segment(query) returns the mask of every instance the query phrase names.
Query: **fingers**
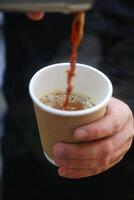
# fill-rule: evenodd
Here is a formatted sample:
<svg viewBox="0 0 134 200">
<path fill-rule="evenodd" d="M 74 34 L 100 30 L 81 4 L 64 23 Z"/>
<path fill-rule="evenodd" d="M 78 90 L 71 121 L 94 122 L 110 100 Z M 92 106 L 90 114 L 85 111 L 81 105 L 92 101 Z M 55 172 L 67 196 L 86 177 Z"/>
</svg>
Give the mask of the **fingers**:
<svg viewBox="0 0 134 200">
<path fill-rule="evenodd" d="M 108 108 L 105 116 L 101 119 L 88 125 L 82 127 L 82 129 L 77 129 L 75 133 L 75 139 L 80 142 L 74 143 L 59 143 L 54 146 L 53 152 L 55 157 L 55 161 L 59 167 L 58 174 L 62 176 L 69 178 L 80 178 L 95 175 L 104 171 L 110 168 L 120 161 L 121 161 L 124 156 L 131 146 L 134 135 L 133 115 L 128 106 L 124 103 L 116 99 L 112 98 Z"/>
<path fill-rule="evenodd" d="M 67 168 L 73 168 L 86 169 L 90 168 L 91 169 L 106 168 L 108 166 L 118 158 L 124 153 L 127 152 L 130 147 L 132 141 L 130 140 L 128 140 L 119 150 L 103 158 L 93 159 L 80 159 L 82 158 L 74 159 L 63 159 L 65 158 L 57 159 L 55 160 L 56 164 L 60 166 L 65 166 Z"/>
<path fill-rule="evenodd" d="M 59 175 L 66 178 L 77 179 L 81 178 L 94 176 L 107 170 L 112 167 L 116 164 L 118 163 L 123 159 L 124 155 L 123 155 L 120 157 L 109 166 L 107 168 L 99 169 L 89 169 L 91 168 L 85 169 L 79 169 L 75 168 L 77 169 L 73 168 L 75 169 L 61 167 L 58 171 Z"/>
<path fill-rule="evenodd" d="M 79 128 L 76 130 L 74 134 L 76 141 L 89 141 L 98 139 L 106 137 L 114 134 L 120 131 L 128 121 L 131 117 L 131 123 L 133 123 L 133 117 L 131 112 L 128 106 L 124 103 L 119 100 L 112 98 L 109 104 L 107 109 L 106 114 L 103 118 L 97 121 Z"/>
<path fill-rule="evenodd" d="M 62 160 L 62 162 L 57 162 L 58 166 L 60 163 L 60 167 L 58 171 L 59 175 L 68 178 L 81 178 L 89 176 L 93 176 L 98 174 L 107 170 L 122 160 L 124 156 L 130 147 L 132 142 L 132 140 L 128 140 L 119 150 L 114 153 L 115 154 L 110 155 L 104 159 L 86 160 L 81 159 L 69 160 Z"/>
<path fill-rule="evenodd" d="M 128 127 L 128 125 L 124 125 L 126 126 L 118 133 L 112 136 L 98 140 L 93 141 L 89 142 L 77 143 L 72 144 L 68 143 L 59 143 L 55 145 L 54 150 L 54 154 L 56 157 L 68 159 L 77 159 L 75 158 L 82 159 L 93 159 L 104 158 L 110 155 L 114 152 L 118 150 L 122 146 L 126 143 L 127 140 L 132 139 L 134 134 L 134 129 L 133 131 L 132 126 Z"/>
<path fill-rule="evenodd" d="M 68 168 L 64 169 L 64 167 L 60 167 L 62 168 L 59 168 L 58 172 L 60 176 L 67 178 L 72 178 L 73 180 L 73 178 L 77 179 L 78 178 L 82 178 L 92 176 L 96 174 L 96 171 L 93 169 L 80 169 L 82 170 L 74 169 L 70 169 Z"/>
<path fill-rule="evenodd" d="M 37 21 L 43 19 L 44 16 L 44 12 L 27 12 L 26 14 L 29 19 Z"/>
<path fill-rule="evenodd" d="M 83 169 L 73 168 L 67 168 L 63 166 L 59 168 L 58 172 L 60 176 L 67 178 L 75 179 L 87 177 L 93 176 L 103 172 L 114 166 L 114 165 L 118 163 L 123 159 L 124 155 L 123 153 L 121 156 L 109 165 L 106 167 L 98 169 L 100 168 L 95 168 L 97 169 L 89 168 Z"/>
</svg>

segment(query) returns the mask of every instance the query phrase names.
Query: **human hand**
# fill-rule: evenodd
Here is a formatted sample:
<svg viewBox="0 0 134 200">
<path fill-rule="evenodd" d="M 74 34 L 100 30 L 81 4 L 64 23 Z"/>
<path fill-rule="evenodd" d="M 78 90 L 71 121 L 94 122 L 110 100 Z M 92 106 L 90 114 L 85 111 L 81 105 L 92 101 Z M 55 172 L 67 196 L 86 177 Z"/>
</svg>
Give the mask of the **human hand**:
<svg viewBox="0 0 134 200">
<path fill-rule="evenodd" d="M 43 19 L 44 15 L 44 12 L 27 12 L 26 15 L 29 19 L 36 21 Z"/>
<path fill-rule="evenodd" d="M 68 178 L 79 178 L 91 176 L 96 175 L 102 172 L 107 170 L 122 160 L 124 156 L 131 146 L 134 134 L 133 116 L 131 111 L 127 105 L 118 99 L 112 98 L 108 106 L 105 116 L 99 120 L 90 124 L 84 126 L 77 129 L 74 134 L 76 141 L 81 143 L 57 143 L 54 147 L 53 152 L 55 157 L 55 161 L 59 167 L 58 171 L 59 175 Z"/>
</svg>

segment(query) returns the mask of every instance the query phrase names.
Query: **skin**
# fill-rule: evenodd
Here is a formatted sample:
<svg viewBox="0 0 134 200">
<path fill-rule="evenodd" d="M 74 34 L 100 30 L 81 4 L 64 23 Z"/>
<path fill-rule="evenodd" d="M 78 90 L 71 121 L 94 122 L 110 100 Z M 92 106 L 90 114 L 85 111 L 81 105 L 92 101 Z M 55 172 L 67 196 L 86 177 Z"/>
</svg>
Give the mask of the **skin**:
<svg viewBox="0 0 134 200">
<path fill-rule="evenodd" d="M 92 123 L 79 128 L 74 132 L 74 138 L 80 143 L 69 144 L 71 143 L 58 143 L 54 146 L 53 151 L 55 158 L 55 162 L 59 167 L 58 171 L 59 175 L 68 178 L 81 178 L 96 175 L 107 170 L 113 166 L 121 161 L 131 146 L 134 134 L 134 127 L 133 116 L 131 111 L 129 107 L 123 102 L 117 99 L 112 98 L 108 106 L 105 116 L 99 120 Z"/>
<path fill-rule="evenodd" d="M 26 13 L 26 16 L 30 19 L 36 21 L 42 20 L 44 17 L 44 12 L 30 12 L 30 11 Z"/>
<path fill-rule="evenodd" d="M 79 143 L 58 143 L 54 146 L 53 151 L 55 158 L 55 163 L 59 166 L 58 170 L 58 174 L 63 177 L 68 178 L 72 178 L 76 179 L 93 176 L 103 172 L 109 169 L 121 161 L 124 157 L 130 148 L 131 147 L 134 135 L 134 122 L 133 115 L 128 105 L 116 98 L 111 98 L 111 99 L 107 108 L 105 116 L 99 120 L 78 128 L 74 133 L 75 140 Z M 28 12 L 26 15 L 33 20 L 41 20 L 44 16 L 44 12 Z"/>
</svg>

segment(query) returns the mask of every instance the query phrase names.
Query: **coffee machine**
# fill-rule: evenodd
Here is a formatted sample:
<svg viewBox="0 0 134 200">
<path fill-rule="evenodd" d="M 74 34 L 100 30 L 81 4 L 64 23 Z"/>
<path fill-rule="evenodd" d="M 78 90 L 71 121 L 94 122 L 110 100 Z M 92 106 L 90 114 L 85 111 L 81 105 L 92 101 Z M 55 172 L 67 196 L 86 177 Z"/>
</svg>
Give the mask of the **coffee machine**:
<svg viewBox="0 0 134 200">
<path fill-rule="evenodd" d="M 18 11 L 22 12 L 31 11 L 36 11 L 53 12 L 57 12 L 68 13 L 75 12 L 86 11 L 90 9 L 93 2 L 93 0 L 0 0 L 0 11 Z"/>
</svg>

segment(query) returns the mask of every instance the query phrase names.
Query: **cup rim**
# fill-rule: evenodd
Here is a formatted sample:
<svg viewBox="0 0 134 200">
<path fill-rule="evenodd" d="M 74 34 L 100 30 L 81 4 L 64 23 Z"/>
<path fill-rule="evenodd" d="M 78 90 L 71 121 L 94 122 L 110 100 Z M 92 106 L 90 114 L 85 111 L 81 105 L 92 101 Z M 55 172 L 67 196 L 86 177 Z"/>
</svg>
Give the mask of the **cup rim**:
<svg viewBox="0 0 134 200">
<path fill-rule="evenodd" d="M 70 63 L 64 62 L 66 63 L 57 63 L 46 66 L 37 71 L 32 77 L 29 83 L 29 93 L 31 98 L 33 102 L 34 103 L 41 109 L 52 114 L 58 115 L 61 116 L 80 116 L 85 115 L 91 113 L 93 113 L 102 108 L 106 105 L 107 105 L 109 101 L 112 96 L 113 91 L 113 87 L 111 82 L 109 78 L 101 71 L 96 68 L 89 65 L 78 63 L 75 64 L 78 66 L 80 66 L 85 68 L 89 68 L 94 71 L 101 75 L 107 82 L 109 87 L 109 91 L 104 100 L 98 104 L 90 108 L 85 109 L 83 110 L 73 111 L 59 110 L 55 108 L 53 108 L 49 106 L 42 103 L 34 94 L 32 85 L 35 80 L 43 70 L 44 71 L 49 69 L 61 65 L 59 66 L 68 65 L 68 67 Z"/>
</svg>

